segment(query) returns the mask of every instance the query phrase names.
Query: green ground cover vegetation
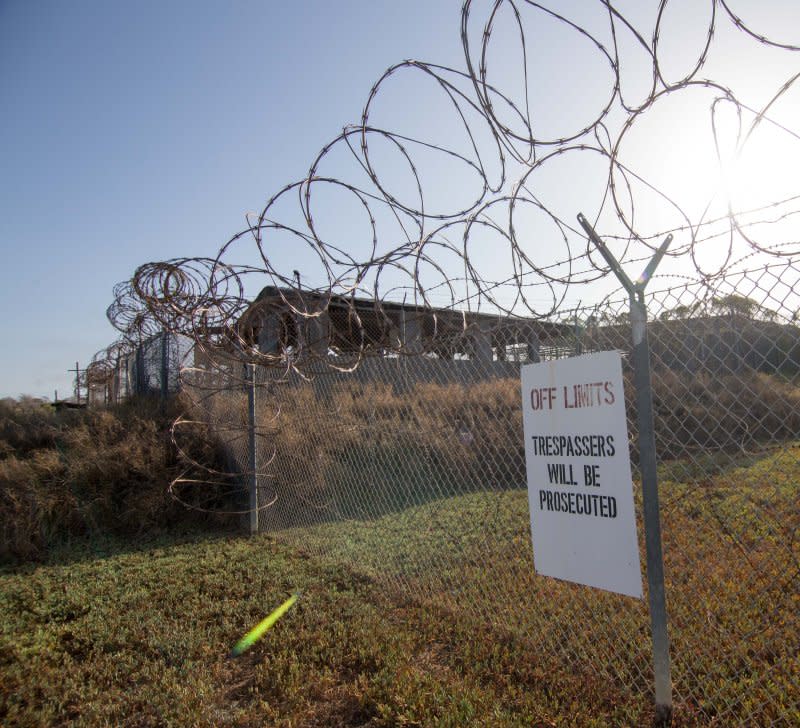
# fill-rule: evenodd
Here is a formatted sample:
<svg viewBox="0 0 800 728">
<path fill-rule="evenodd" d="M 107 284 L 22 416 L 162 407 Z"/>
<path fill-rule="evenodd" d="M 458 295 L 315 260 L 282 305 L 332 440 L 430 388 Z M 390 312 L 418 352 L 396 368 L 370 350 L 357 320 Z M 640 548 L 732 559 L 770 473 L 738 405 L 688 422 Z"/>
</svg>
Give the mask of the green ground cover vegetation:
<svg viewBox="0 0 800 728">
<path fill-rule="evenodd" d="M 303 434 L 312 401 L 275 433 L 287 478 L 301 476 L 287 509 L 263 513 L 273 531 L 249 539 L 238 534 L 239 522 L 187 509 L 169 497 L 166 486 L 183 468 L 168 434 L 173 413 L 151 401 L 97 412 L 54 413 L 33 402 L 4 403 L 0 415 L 0 671 L 0 725 L 57 725 L 428 726 L 641 726 L 653 718 L 647 603 L 534 575 L 526 497 L 509 443 L 518 429 L 515 387 L 502 382 L 472 389 L 464 402 L 431 386 L 417 394 L 425 402 L 400 417 L 389 391 L 371 407 L 356 397 L 331 436 L 312 444 Z M 660 466 L 663 530 L 677 725 L 800 725 L 800 580 L 797 493 L 800 471 L 799 443 L 782 435 L 780 444 L 756 443 L 740 453 L 702 448 L 690 456 L 665 459 Z M 240 636 L 299 588 L 303 597 L 263 640 L 237 660 L 227 654 Z M 230 467 L 206 428 L 184 431 L 182 443 L 197 461 Z M 467 413 L 473 438 L 469 452 L 455 445 L 453 420 L 459 407 Z M 493 489 L 459 485 L 458 472 L 468 468 L 486 484 L 491 473 L 503 475 Z M 422 431 L 433 433 L 429 444 L 420 444 Z M 202 493 L 202 505 L 213 503 L 214 494 Z"/>
<path fill-rule="evenodd" d="M 12 726 L 61 725 L 422 726 L 618 725 L 631 715 L 624 706 L 591 703 L 592 694 L 575 692 L 576 676 L 549 675 L 512 637 L 422 604 L 391 597 L 374 582 L 342 568 L 322 565 L 262 535 L 251 539 L 222 535 L 174 540 L 154 540 L 133 550 L 119 544 L 106 544 L 105 553 L 75 548 L 53 555 L 48 563 L 4 568 L 0 582 L 0 724 Z M 298 603 L 257 645 L 238 659 L 227 658 L 234 641 L 299 587 L 304 591 Z"/>
</svg>

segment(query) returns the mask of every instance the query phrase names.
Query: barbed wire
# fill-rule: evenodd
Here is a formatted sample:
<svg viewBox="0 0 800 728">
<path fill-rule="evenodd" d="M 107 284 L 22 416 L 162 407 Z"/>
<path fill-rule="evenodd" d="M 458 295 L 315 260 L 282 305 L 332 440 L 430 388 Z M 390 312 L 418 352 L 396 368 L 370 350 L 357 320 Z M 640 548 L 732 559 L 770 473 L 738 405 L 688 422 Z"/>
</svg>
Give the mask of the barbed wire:
<svg viewBox="0 0 800 728">
<path fill-rule="evenodd" d="M 800 46 L 768 38 L 722 0 L 708 3 L 697 58 L 673 81 L 668 46 L 677 42 L 665 33 L 671 8 L 666 0 L 659 2 L 650 35 L 608 0 L 598 0 L 599 15 L 585 23 L 557 5 L 523 0 L 499 0 L 482 4 L 467 0 L 462 7 L 460 32 L 466 68 L 460 69 L 412 59 L 388 67 L 369 91 L 358 125 L 348 126 L 316 155 L 305 178 L 284 187 L 212 258 L 186 258 L 144 264 L 130 281 L 116 285 L 107 317 L 127 341 L 140 341 L 165 329 L 189 336 L 203 349 L 273 366 L 287 366 L 281 350 L 264 351 L 253 337 L 268 310 L 294 318 L 298 330 L 322 321 L 332 305 L 347 318 L 351 342 L 360 342 L 348 369 L 371 350 L 363 321 L 365 300 L 388 325 L 387 304 L 401 303 L 427 309 L 463 307 L 468 311 L 493 310 L 498 314 L 546 319 L 564 306 L 571 288 L 602 279 L 608 272 L 573 219 L 545 202 L 535 184 L 538 173 L 566 157 L 600 161 L 605 187 L 598 206 L 588 214 L 624 265 L 646 259 L 669 232 L 678 242 L 667 255 L 681 260 L 682 272 L 706 281 L 729 269 L 740 248 L 770 256 L 794 255 L 798 240 L 764 241 L 758 235 L 800 212 L 799 195 L 789 195 L 762 205 L 737 208 L 728 200 L 726 213 L 709 216 L 710 204 L 695 218 L 628 159 L 626 143 L 637 127 L 669 99 L 697 92 L 706 93 L 708 119 L 717 158 L 725 156 L 719 125 L 723 108 L 737 116 L 732 155 L 741 157 L 754 135 L 767 128 L 798 139 L 798 130 L 770 117 L 775 106 L 796 89 L 799 73 L 782 82 L 767 102 L 757 109 L 724 84 L 704 76 L 721 24 L 728 23 L 754 44 L 793 54 Z M 572 42 L 586 44 L 608 71 L 586 70 L 602 80 L 610 73 L 608 97 L 578 109 L 586 118 L 573 129 L 549 136 L 538 131 L 531 75 L 542 34 L 554 26 Z M 452 143 L 437 142 L 434 128 L 441 120 L 425 120 L 425 135 L 415 136 L 372 122 L 400 76 L 408 88 L 435 89 L 454 123 L 447 129 Z M 342 223 L 339 240 L 323 230 L 324 199 L 330 193 L 349 200 L 363 214 L 370 236 L 362 254 L 348 246 L 348 227 Z M 460 168 L 460 182 L 475 183 L 463 204 L 439 205 L 440 191 L 426 182 L 426 167 Z M 625 44 L 632 44 L 650 63 L 648 92 L 635 102 L 626 89 Z M 516 43 L 520 86 L 513 95 L 493 62 L 497 42 Z M 639 197 L 652 195 L 679 222 L 656 230 L 642 229 Z M 307 330 L 303 356 L 295 356 L 287 371 L 315 360 L 341 367 Z M 532 242 L 522 231 L 533 215 L 549 225 L 549 237 Z M 251 303 L 244 297 L 254 282 L 273 293 Z M 314 271 L 298 271 L 286 248 L 291 244 Z M 486 248 L 503 261 L 508 274 L 494 279 L 498 266 L 486 264 Z M 698 255 L 712 243 L 717 253 L 711 269 Z M 402 349 L 389 337 L 381 348 Z M 337 175 L 325 170 L 339 164 Z"/>
<path fill-rule="evenodd" d="M 665 125 L 644 136 L 650 148 L 636 152 L 638 131 L 671 104 L 691 99 L 704 124 L 707 144 L 721 167 L 743 158 L 760 137 L 800 142 L 800 124 L 778 111 L 798 90 L 799 74 L 758 80 L 777 89 L 759 104 L 713 75 L 712 59 L 719 36 L 731 30 L 752 45 L 790 56 L 800 45 L 769 38 L 723 0 L 712 0 L 695 11 L 702 19 L 696 22 L 697 55 L 676 72 L 670 51 L 682 42 L 670 28 L 671 3 L 660 0 L 649 31 L 608 0 L 581 7 L 581 18 L 561 4 L 518 0 L 465 1 L 460 16 L 463 69 L 415 59 L 398 62 L 381 74 L 368 93 L 358 124 L 347 126 L 314 156 L 306 176 L 276 192 L 213 257 L 188 257 L 142 264 L 129 281 L 116 284 L 107 316 L 122 338 L 93 358 L 92 378 L 109 377 L 118 359 L 165 330 L 188 338 L 195 347 L 195 365 L 183 372 L 196 407 L 207 407 L 217 392 L 246 385 L 245 363 L 271 367 L 276 382 L 294 375 L 311 380 L 327 372 L 354 371 L 367 356 L 415 356 L 445 350 L 449 340 L 475 327 L 501 327 L 503 318 L 549 319 L 577 307 L 569 302 L 576 288 L 606 280 L 609 272 L 574 218 L 582 210 L 624 266 L 646 262 L 668 233 L 677 241 L 666 254 L 680 269 L 671 276 L 706 289 L 705 300 L 712 301 L 720 276 L 756 260 L 792 260 L 800 243 L 790 228 L 800 210 L 800 197 L 791 185 L 770 199 L 735 199 L 731 190 L 713 189 L 690 210 L 680 198 L 682 180 L 665 181 L 640 165 L 643 153 L 666 160 L 677 150 L 664 148 Z M 567 52 L 580 48 L 594 59 L 585 84 L 569 96 L 573 114 L 555 131 L 549 128 L 537 85 L 542 82 L 541 51 L 550 32 Z M 562 164 L 595 185 L 578 210 L 557 199 L 546 175 L 565 188 L 574 180 L 558 175 Z M 555 57 L 560 65 L 543 71 L 551 80 L 568 67 L 571 59 Z M 396 114 L 398 94 L 415 108 L 410 117 Z M 423 331 L 411 338 L 405 329 L 415 322 Z M 619 291 L 615 283 L 602 299 L 612 301 Z M 633 70 L 648 80 L 634 85 Z M 385 108 L 396 110 L 385 122 Z"/>
</svg>

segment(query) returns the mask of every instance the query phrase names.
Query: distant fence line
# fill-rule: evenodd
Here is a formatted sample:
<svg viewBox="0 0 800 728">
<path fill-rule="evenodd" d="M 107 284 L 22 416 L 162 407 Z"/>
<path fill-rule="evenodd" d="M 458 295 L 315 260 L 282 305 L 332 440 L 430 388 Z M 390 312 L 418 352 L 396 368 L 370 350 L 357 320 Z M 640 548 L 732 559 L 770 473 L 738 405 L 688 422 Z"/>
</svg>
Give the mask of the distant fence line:
<svg viewBox="0 0 800 728">
<path fill-rule="evenodd" d="M 289 311 L 278 300 L 254 303 L 246 310 L 234 335 L 252 343 L 246 352 L 239 349 L 237 339 L 220 338 L 216 349 L 213 343 L 198 347 L 190 335 L 165 330 L 125 347 L 81 370 L 80 385 L 91 405 L 117 403 L 135 395 L 172 394 L 181 390 L 183 372 L 201 371 L 207 379 L 215 373 L 242 378 L 242 367 L 257 350 L 281 380 L 322 382 L 329 375 L 348 371 L 356 382 L 380 381 L 400 388 L 410 365 L 415 371 L 414 380 L 443 384 L 474 381 L 516 373 L 519 363 L 561 358 L 608 347 L 626 351 L 631 337 L 628 313 L 616 302 L 565 310 L 550 321 L 481 313 L 479 325 L 469 321 L 470 314 L 450 309 L 413 309 L 407 316 L 402 334 L 392 344 L 390 328 L 365 343 L 365 332 L 342 327 L 321 317 L 314 322 L 315 334 L 309 337 L 305 316 Z M 741 282 L 756 278 L 772 282 L 793 276 L 793 265 L 782 263 L 717 278 L 715 284 L 686 283 L 655 292 L 665 302 L 649 323 L 650 348 L 656 363 L 669 369 L 696 372 L 752 370 L 790 375 L 800 372 L 800 311 L 766 295 L 772 309 L 741 293 Z"/>
<path fill-rule="evenodd" d="M 91 406 L 119 404 L 134 396 L 150 396 L 155 395 L 166 397 L 177 393 L 181 387 L 181 370 L 193 359 L 191 339 L 181 334 L 166 331 L 150 337 L 137 344 L 132 344 L 127 351 L 119 352 L 113 357 L 89 364 L 84 370 L 80 370 L 75 382 L 76 398 Z"/>
</svg>

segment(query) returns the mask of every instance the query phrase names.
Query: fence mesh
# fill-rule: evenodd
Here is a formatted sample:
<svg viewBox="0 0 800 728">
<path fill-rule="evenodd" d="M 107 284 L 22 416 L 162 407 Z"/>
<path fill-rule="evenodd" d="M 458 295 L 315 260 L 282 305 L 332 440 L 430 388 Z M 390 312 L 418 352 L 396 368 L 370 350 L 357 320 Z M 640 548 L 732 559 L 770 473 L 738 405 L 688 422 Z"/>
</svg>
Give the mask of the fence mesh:
<svg viewBox="0 0 800 728">
<path fill-rule="evenodd" d="M 646 716 L 652 701 L 651 642 L 646 602 L 534 575 L 521 417 L 520 366 L 526 362 L 616 348 L 622 355 L 642 561 L 644 550 L 630 349 L 627 299 L 566 312 L 562 324 L 497 317 L 490 329 L 487 318 L 451 337 L 448 351 L 370 356 L 350 371 L 348 357 L 332 349 L 304 365 L 301 348 L 283 350 L 294 365 L 256 368 L 256 435 L 261 529 L 285 542 L 365 574 L 395 592 L 467 618 L 519 644 L 521 658 L 541 673 L 571 676 L 584 694 L 609 704 L 637 704 Z M 713 285 L 689 283 L 647 295 L 667 594 L 677 722 L 786 726 L 797 721 L 800 690 L 800 575 L 797 492 L 800 469 L 800 393 L 795 385 L 800 369 L 800 331 L 792 305 L 797 284 L 792 265 L 786 263 L 722 278 Z M 228 443 L 232 461 L 242 478 L 230 486 L 242 490 L 249 466 L 246 381 L 241 361 L 225 356 L 226 365 L 195 369 L 189 380 L 198 411 Z"/>
<path fill-rule="evenodd" d="M 223 470 L 189 460 L 172 493 L 196 507 L 217 508 L 232 493 L 248 511 L 248 485 L 256 484 L 261 527 L 283 541 L 370 576 L 387 588 L 488 630 L 500 649 L 515 650 L 525 679 L 571 681 L 562 694 L 602 704 L 604 716 L 631 705 L 643 725 L 652 714 L 650 627 L 645 603 L 533 574 L 521 415 L 520 365 L 600 350 L 620 350 L 623 360 L 632 463 L 638 463 L 628 301 L 611 296 L 595 306 L 566 310 L 581 290 L 605 290 L 605 244 L 624 270 L 639 269 L 666 240 L 674 240 L 661 269 L 697 277 L 679 285 L 651 283 L 647 300 L 676 724 L 800 725 L 798 517 L 800 332 L 797 263 L 797 95 L 800 83 L 778 2 L 757 21 L 738 16 L 729 2 L 684 3 L 680 15 L 664 0 L 643 14 L 638 4 L 517 2 L 466 3 L 460 13 L 464 67 L 409 60 L 393 65 L 374 83 L 357 123 L 344 128 L 312 159 L 307 176 L 283 187 L 211 258 L 180 258 L 141 265 L 130 280 L 117 284 L 107 316 L 123 338 L 101 353 L 78 387 L 104 387 L 112 402 L 134 392 L 168 391 L 177 368 L 191 409 L 173 427 L 177 446 L 187 428 L 205 428 L 226 445 L 229 462 Z M 196 344 L 191 358 L 163 364 L 162 331 L 184 334 Z M 609 99 L 603 102 L 589 81 L 602 68 Z M 642 500 L 639 473 L 634 473 L 640 540 Z M 427 113 L 392 116 L 410 100 Z M 684 50 L 691 35 L 700 55 L 688 65 Z M 588 220 L 606 243 L 586 238 Z M 496 63 L 497 49 L 514 62 Z"/>
<path fill-rule="evenodd" d="M 132 396 L 165 395 L 178 393 L 181 387 L 181 371 L 191 364 L 193 356 L 192 341 L 186 336 L 166 331 L 110 352 L 104 350 L 84 370 L 80 370 L 76 390 L 78 400 L 84 397 L 84 402 L 92 406 L 119 403 Z"/>
</svg>

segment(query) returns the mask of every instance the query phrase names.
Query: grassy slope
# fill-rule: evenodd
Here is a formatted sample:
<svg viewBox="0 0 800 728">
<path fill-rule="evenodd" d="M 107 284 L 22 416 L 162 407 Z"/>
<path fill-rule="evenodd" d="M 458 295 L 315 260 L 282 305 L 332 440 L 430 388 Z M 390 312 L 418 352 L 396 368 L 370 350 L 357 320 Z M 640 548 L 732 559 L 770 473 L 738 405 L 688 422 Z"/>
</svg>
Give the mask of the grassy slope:
<svg viewBox="0 0 800 728">
<path fill-rule="evenodd" d="M 731 723 L 800 725 L 800 579 L 797 538 L 800 516 L 796 505 L 800 468 L 797 446 L 718 462 L 674 461 L 661 466 L 662 518 L 677 724 Z M 596 715 L 613 715 L 624 725 L 641 725 L 653 696 L 647 603 L 534 576 L 531 563 L 527 500 L 524 490 L 474 493 L 418 504 L 379 519 L 324 523 L 285 531 L 279 537 L 333 563 L 349 563 L 395 590 L 446 608 L 449 614 L 493 626 L 493 641 L 504 632 L 514 634 L 518 655 L 534 655 L 532 662 L 547 675 L 572 675 L 579 682 L 561 695 L 577 695 L 584 706 L 593 704 Z M 699 483 L 692 469 L 700 467 L 705 476 Z M 641 559 L 644 564 L 643 530 L 640 523 Z"/>
<path fill-rule="evenodd" d="M 366 580 L 292 554 L 265 535 L 252 539 L 224 537 L 176 544 L 154 542 L 141 550 L 98 556 L 71 552 L 69 560 L 0 573 L 0 721 L 4 725 L 80 724 L 87 725 L 272 725 L 280 726 L 441 725 L 554 725 L 596 725 L 616 724 L 613 706 L 592 707 L 567 700 L 569 678 L 551 680 L 515 650 L 511 637 L 498 642 L 471 625 L 417 605 L 388 598 Z M 304 590 L 302 599 L 251 651 L 235 661 L 225 657 L 236 639 L 298 586 Z"/>
<path fill-rule="evenodd" d="M 532 575 L 525 492 L 500 491 L 429 501 L 373 521 L 325 523 L 272 536 L 151 542 L 135 551 L 65 552 L 40 566 L 7 567 L 0 576 L 0 722 L 4 725 L 78 724 L 91 725 L 276 725 L 280 726 L 441 725 L 643 725 L 649 723 L 649 642 L 645 604 Z M 797 532 L 796 484 L 800 474 L 796 448 L 726 467 L 700 485 L 681 482 L 689 474 L 680 462 L 662 468 L 665 549 L 679 725 L 706 725 L 719 713 L 723 725 L 751 715 L 751 724 L 796 725 L 800 720 L 798 648 L 800 595 L 797 585 L 797 543 L 787 536 Z M 252 651 L 236 661 L 225 656 L 241 634 L 298 588 L 305 591 L 299 603 Z M 359 574 L 335 564 L 350 564 Z"/>
</svg>

